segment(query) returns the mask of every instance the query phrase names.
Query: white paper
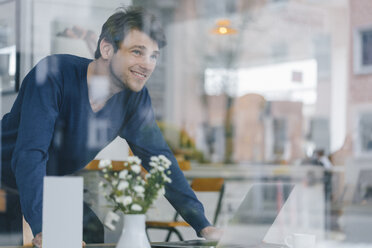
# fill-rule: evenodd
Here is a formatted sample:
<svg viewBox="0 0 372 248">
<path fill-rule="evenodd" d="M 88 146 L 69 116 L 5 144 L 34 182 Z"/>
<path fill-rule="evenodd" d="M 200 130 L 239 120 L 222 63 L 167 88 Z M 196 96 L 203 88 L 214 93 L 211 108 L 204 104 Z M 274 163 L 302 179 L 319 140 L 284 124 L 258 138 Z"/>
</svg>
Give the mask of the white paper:
<svg viewBox="0 0 372 248">
<path fill-rule="evenodd" d="M 42 230 L 43 236 L 43 248 L 81 248 L 82 243 L 83 217 L 83 178 L 79 177 L 44 177 L 44 184 L 43 207 L 43 226 Z"/>
</svg>

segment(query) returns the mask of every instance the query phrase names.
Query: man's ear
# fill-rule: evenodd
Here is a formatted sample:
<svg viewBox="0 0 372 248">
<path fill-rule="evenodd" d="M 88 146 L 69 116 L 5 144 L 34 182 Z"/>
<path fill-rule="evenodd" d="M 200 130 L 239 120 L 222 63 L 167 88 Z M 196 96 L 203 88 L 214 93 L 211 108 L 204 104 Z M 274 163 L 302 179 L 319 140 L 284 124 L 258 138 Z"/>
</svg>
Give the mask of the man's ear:
<svg viewBox="0 0 372 248">
<path fill-rule="evenodd" d="M 100 43 L 100 47 L 101 57 L 104 59 L 108 59 L 112 57 L 114 53 L 114 49 L 112 44 L 106 41 L 106 39 L 102 39 Z"/>
</svg>

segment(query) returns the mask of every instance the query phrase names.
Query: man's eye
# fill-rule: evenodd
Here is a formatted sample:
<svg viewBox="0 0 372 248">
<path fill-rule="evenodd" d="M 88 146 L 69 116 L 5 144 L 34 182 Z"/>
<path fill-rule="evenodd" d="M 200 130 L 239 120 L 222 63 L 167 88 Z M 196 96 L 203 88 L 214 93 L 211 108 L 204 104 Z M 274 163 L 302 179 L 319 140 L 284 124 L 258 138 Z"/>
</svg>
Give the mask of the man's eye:
<svg viewBox="0 0 372 248">
<path fill-rule="evenodd" d="M 132 53 L 134 53 L 136 55 L 141 55 L 142 54 L 140 50 L 133 50 Z"/>
<path fill-rule="evenodd" d="M 151 59 L 156 60 L 158 59 L 158 55 L 151 55 Z"/>
</svg>

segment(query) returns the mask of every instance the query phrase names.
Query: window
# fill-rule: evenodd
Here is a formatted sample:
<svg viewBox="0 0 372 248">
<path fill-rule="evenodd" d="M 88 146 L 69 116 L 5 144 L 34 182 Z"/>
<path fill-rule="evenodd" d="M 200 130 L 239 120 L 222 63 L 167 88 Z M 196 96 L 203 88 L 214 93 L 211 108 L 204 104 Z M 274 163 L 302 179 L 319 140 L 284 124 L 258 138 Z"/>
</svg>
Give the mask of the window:
<svg viewBox="0 0 372 248">
<path fill-rule="evenodd" d="M 360 116 L 360 118 L 358 127 L 361 153 L 368 153 L 372 154 L 372 113 L 365 113 Z"/>
<path fill-rule="evenodd" d="M 358 28 L 354 33 L 354 72 L 357 74 L 367 74 L 372 73 L 372 27 L 368 27 L 364 28 Z"/>
<path fill-rule="evenodd" d="M 16 88 L 16 83 L 18 80 L 16 66 L 16 32 L 17 34 L 16 25 L 16 19 L 15 15 L 16 11 L 16 0 L 12 1 L 8 1 L 0 2 L 0 92 L 4 93 L 7 92 L 14 92 Z"/>
</svg>

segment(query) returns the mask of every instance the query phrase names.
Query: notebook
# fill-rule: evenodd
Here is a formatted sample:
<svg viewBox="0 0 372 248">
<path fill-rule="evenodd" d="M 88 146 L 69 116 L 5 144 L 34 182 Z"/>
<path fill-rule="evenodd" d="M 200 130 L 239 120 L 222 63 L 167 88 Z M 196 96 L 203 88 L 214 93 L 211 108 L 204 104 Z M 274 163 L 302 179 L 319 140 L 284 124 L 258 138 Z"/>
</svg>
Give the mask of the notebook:
<svg viewBox="0 0 372 248">
<path fill-rule="evenodd" d="M 260 184 L 255 184 L 249 189 L 240 205 L 228 224 L 224 229 L 224 233 L 219 242 L 206 240 L 192 240 L 172 242 L 154 242 L 151 244 L 152 248 L 180 248 L 184 247 L 203 248 L 223 248 L 227 247 L 232 248 L 249 248 L 253 247 L 262 248 L 277 248 L 286 247 L 285 245 L 279 244 L 269 244 L 263 242 L 264 237 L 279 214 L 282 207 L 289 197 L 294 188 L 294 184 L 272 183 L 264 183 Z"/>
</svg>

